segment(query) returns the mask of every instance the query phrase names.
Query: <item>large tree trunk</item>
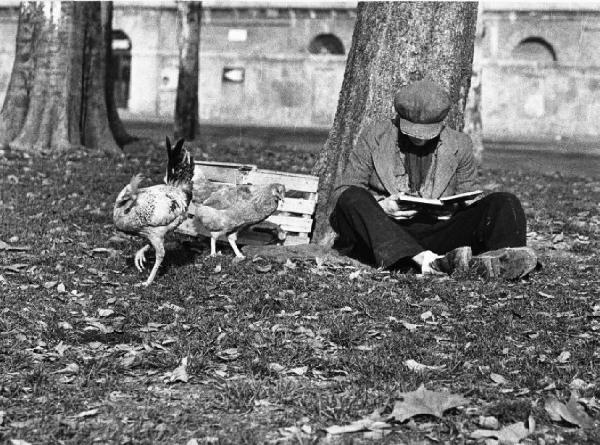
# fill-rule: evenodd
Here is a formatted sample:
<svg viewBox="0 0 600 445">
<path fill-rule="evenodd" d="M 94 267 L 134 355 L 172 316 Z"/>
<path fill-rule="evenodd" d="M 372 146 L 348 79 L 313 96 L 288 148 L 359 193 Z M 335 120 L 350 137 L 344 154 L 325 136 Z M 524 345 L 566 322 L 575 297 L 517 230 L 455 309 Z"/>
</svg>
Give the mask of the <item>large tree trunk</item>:
<svg viewBox="0 0 600 445">
<path fill-rule="evenodd" d="M 336 179 L 341 175 L 351 149 L 362 129 L 375 119 L 394 118 L 392 103 L 394 94 L 399 87 L 420 79 L 429 78 L 449 91 L 453 105 L 445 122 L 449 127 L 460 130 L 463 126 L 463 112 L 470 83 L 477 8 L 476 2 L 360 2 L 357 9 L 357 18 L 334 123 L 326 143 L 312 172 L 320 177 L 319 195 L 314 232 L 312 242 L 327 245 L 331 243 L 334 235 L 328 220 L 332 209 L 331 194 Z"/>
<path fill-rule="evenodd" d="M 198 86 L 199 64 L 199 52 L 200 30 L 202 3 L 191 1 L 181 1 L 177 2 L 178 22 L 179 66 L 179 71 L 175 110 L 174 131 L 175 138 L 184 138 L 192 141 L 196 136 L 198 125 Z"/>
<path fill-rule="evenodd" d="M 483 39 L 485 35 L 485 24 L 483 20 L 483 3 L 479 2 L 476 30 L 474 52 L 470 90 L 468 96 L 464 116 L 465 123 L 464 130 L 471 138 L 473 142 L 473 149 L 476 161 L 480 166 L 482 162 L 484 148 L 483 141 L 482 114 L 482 88 L 483 70 L 482 51 Z"/>
<path fill-rule="evenodd" d="M 10 132 L 1 127 L 2 133 L 0 140 L 7 141 L 11 150 L 34 152 L 47 152 L 64 151 L 84 146 L 106 152 L 121 153 L 112 135 L 108 123 L 105 94 L 105 48 L 101 25 L 101 6 L 99 2 L 67 2 L 53 1 L 24 5 L 21 11 L 18 35 L 22 37 L 21 46 L 17 45 L 16 61 L 22 60 L 24 54 L 30 53 L 33 63 L 31 82 L 24 86 L 19 82 L 12 83 L 6 98 L 28 95 L 25 117 L 19 125 L 14 123 L 10 126 Z M 27 29 L 32 26 L 36 30 L 26 46 L 26 33 L 21 28 Z"/>
<path fill-rule="evenodd" d="M 30 94 L 33 88 L 34 58 L 40 30 L 44 21 L 44 17 L 41 3 L 23 2 L 21 6 L 16 39 L 16 54 L 7 91 L 0 115 L 0 148 L 6 147 L 17 135 L 22 127 L 28 110 Z"/>
<path fill-rule="evenodd" d="M 106 83 L 106 104 L 110 128 L 117 143 L 121 148 L 125 145 L 138 139 L 138 138 L 129 134 L 126 130 L 119 116 L 114 96 L 114 86 L 115 80 L 113 75 L 114 71 L 111 65 L 113 64 L 112 51 L 112 32 L 113 10 L 113 1 L 101 2 L 102 8 L 102 21 L 103 27 L 104 43 L 106 50 L 106 75 L 105 79 Z"/>
</svg>

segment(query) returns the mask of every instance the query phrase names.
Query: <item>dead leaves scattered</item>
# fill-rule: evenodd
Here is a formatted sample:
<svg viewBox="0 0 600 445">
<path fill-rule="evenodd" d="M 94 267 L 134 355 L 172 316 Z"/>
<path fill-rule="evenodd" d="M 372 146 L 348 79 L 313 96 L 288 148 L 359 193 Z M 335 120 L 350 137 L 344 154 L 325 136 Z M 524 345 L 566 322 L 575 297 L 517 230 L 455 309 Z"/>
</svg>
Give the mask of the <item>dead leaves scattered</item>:
<svg viewBox="0 0 600 445">
<path fill-rule="evenodd" d="M 583 429 L 590 429 L 598 426 L 596 423 L 586 412 L 584 407 L 579 402 L 578 397 L 575 392 L 573 392 L 567 404 L 562 403 L 556 397 L 551 397 L 546 400 L 544 407 L 549 416 L 553 421 L 558 422 L 565 421 L 573 425 L 575 425 Z"/>
<path fill-rule="evenodd" d="M 397 394 L 401 400 L 397 400 L 394 404 L 390 414 L 384 415 L 385 408 L 378 409 L 365 418 L 356 421 L 348 425 L 336 426 L 330 426 L 324 430 L 329 434 L 334 435 L 368 430 L 373 431 L 391 429 L 395 423 L 403 423 L 414 417 L 424 415 L 442 418 L 445 412 L 451 409 L 467 405 L 469 400 L 460 395 L 450 393 L 443 391 L 431 391 L 426 389 L 422 384 L 416 391 Z"/>
<path fill-rule="evenodd" d="M 524 439 L 535 431 L 535 422 L 533 418 L 529 416 L 528 425 L 527 427 L 524 422 L 518 422 L 504 427 L 498 430 L 479 429 L 472 432 L 470 436 L 471 439 L 486 439 L 493 438 L 497 439 L 498 443 L 504 445 L 515 445 L 520 443 Z"/>
</svg>

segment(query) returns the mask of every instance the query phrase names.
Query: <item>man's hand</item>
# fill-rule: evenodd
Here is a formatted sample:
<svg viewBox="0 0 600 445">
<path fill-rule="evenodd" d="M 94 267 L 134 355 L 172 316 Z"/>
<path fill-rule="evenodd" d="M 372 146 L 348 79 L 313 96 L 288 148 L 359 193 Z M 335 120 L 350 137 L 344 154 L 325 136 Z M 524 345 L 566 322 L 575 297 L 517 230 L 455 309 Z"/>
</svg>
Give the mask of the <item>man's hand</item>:
<svg viewBox="0 0 600 445">
<path fill-rule="evenodd" d="M 403 206 L 400 205 L 397 199 L 397 195 L 391 195 L 378 202 L 386 214 L 391 217 L 397 219 L 408 219 L 413 217 L 417 212 L 417 210 L 411 209 L 407 209 Z"/>
</svg>

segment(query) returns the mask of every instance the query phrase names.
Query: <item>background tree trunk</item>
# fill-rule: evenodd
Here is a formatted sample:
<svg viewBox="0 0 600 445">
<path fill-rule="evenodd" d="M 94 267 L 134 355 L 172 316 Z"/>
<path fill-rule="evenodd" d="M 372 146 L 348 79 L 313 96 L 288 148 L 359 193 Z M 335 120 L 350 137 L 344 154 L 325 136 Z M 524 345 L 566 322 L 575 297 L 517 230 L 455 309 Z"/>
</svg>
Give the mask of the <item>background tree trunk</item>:
<svg viewBox="0 0 600 445">
<path fill-rule="evenodd" d="M 106 85 L 106 105 L 108 116 L 109 125 L 117 144 L 121 147 L 138 139 L 127 132 L 119 116 L 114 96 L 114 85 L 112 49 L 112 33 L 113 5 L 112 1 L 101 2 L 104 43 L 106 50 L 106 75 L 105 79 Z"/>
<path fill-rule="evenodd" d="M 470 83 L 477 8 L 477 2 L 360 2 L 357 9 L 357 18 L 334 123 L 326 143 L 313 169 L 313 174 L 320 176 L 319 199 L 312 242 L 327 245 L 331 243 L 334 235 L 328 220 L 333 204 L 330 198 L 335 181 L 344 168 L 350 151 L 362 129 L 375 119 L 393 118 L 395 114 L 392 104 L 394 94 L 399 87 L 427 77 L 449 91 L 453 105 L 445 122 L 449 127 L 460 130 L 463 126 L 463 112 Z"/>
<path fill-rule="evenodd" d="M 40 30 L 44 20 L 43 10 L 40 3 L 28 2 L 22 2 L 21 5 L 16 40 L 16 54 L 7 91 L 0 115 L 0 148 L 7 147 L 9 142 L 16 137 L 23 125 L 29 104 L 29 98 L 33 85 L 33 80 L 35 47 L 37 43 Z"/>
<path fill-rule="evenodd" d="M 485 35 L 485 24 L 483 20 L 483 3 L 479 1 L 478 14 L 476 24 L 476 30 L 472 72 L 471 83 L 465 110 L 464 117 L 465 122 L 464 131 L 469 134 L 473 142 L 473 149 L 476 161 L 480 166 L 482 162 L 484 149 L 483 140 L 482 117 L 482 90 L 483 70 L 482 51 L 483 39 Z"/>
<path fill-rule="evenodd" d="M 31 45 L 17 46 L 16 61 L 24 59 L 21 52 L 31 49 L 33 64 L 31 82 L 26 85 L 27 89 L 19 82 L 12 83 L 6 98 L 27 94 L 29 98 L 27 103 L 25 116 L 20 127 L 13 125 L 11 129 L 16 135 L 8 144 L 11 149 L 20 151 L 39 152 L 64 151 L 83 146 L 107 152 L 121 153 L 108 126 L 105 92 L 105 60 L 106 54 L 101 25 L 101 2 L 69 2 L 51 1 L 23 6 L 20 18 L 20 28 L 33 26 L 36 31 L 32 34 Z M 11 134 L 3 131 L 2 140 L 11 140 Z M 40 12 L 24 14 L 30 9 Z"/>
<path fill-rule="evenodd" d="M 198 86 L 199 64 L 199 52 L 200 30 L 202 3 L 191 1 L 181 1 L 177 3 L 178 25 L 179 65 L 179 72 L 176 99 L 174 126 L 174 138 L 184 138 L 188 140 L 194 140 L 198 127 Z"/>
</svg>

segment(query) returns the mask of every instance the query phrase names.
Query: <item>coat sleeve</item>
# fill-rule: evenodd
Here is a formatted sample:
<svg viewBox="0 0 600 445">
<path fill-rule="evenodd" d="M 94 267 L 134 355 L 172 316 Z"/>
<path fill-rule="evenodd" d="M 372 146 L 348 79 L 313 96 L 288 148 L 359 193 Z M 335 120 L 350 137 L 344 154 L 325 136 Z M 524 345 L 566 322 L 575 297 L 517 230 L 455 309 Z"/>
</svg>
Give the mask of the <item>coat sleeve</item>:
<svg viewBox="0 0 600 445">
<path fill-rule="evenodd" d="M 458 164 L 456 172 L 456 194 L 472 191 L 478 189 L 479 187 L 477 176 L 477 166 L 473 152 L 473 147 L 471 139 L 468 135 L 462 133 L 461 143 L 458 155 Z"/>
<path fill-rule="evenodd" d="M 352 149 L 345 167 L 342 174 L 338 179 L 333 192 L 334 198 L 335 203 L 339 197 L 348 187 L 353 186 L 369 189 L 369 180 L 374 169 L 372 153 L 378 143 L 374 126 L 369 126 L 364 129 L 359 136 L 355 145 Z"/>
</svg>

